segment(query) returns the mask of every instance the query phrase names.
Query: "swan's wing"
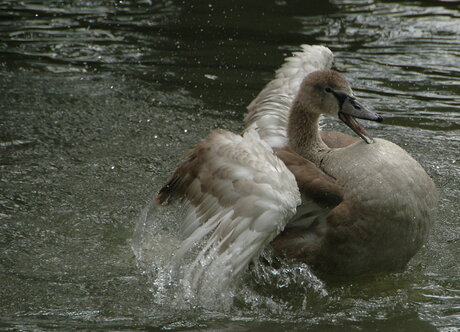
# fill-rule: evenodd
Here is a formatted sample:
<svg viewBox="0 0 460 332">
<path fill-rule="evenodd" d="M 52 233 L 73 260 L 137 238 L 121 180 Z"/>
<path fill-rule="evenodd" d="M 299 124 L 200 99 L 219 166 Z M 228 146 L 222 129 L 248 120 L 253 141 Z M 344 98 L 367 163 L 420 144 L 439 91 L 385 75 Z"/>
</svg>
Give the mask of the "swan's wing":
<svg viewBox="0 0 460 332">
<path fill-rule="evenodd" d="M 246 130 L 255 124 L 260 137 L 265 141 L 273 148 L 280 148 L 287 145 L 287 125 L 290 107 L 303 79 L 311 72 L 318 70 L 331 68 L 333 60 L 333 54 L 328 48 L 316 45 L 302 45 L 302 51 L 294 53 L 292 57 L 287 58 L 281 68 L 277 70 L 275 79 L 269 82 L 256 98 L 252 101 L 248 107 L 248 113 L 245 119 Z"/>
<path fill-rule="evenodd" d="M 317 231 L 315 228 L 322 228 L 326 227 L 326 216 L 333 208 L 341 203 L 343 199 L 342 188 L 337 184 L 335 179 L 325 173 L 313 163 L 297 154 L 290 147 L 286 147 L 277 150 L 276 154 L 294 175 L 302 197 L 302 205 L 298 207 L 296 214 L 289 222 L 285 228 L 294 228 L 306 230 L 313 233 Z"/>
<path fill-rule="evenodd" d="M 300 192 L 317 205 L 323 207 L 336 207 L 343 199 L 342 188 L 337 184 L 335 179 L 325 173 L 313 163 L 298 154 L 289 147 L 285 147 L 276 151 L 276 155 L 283 161 L 286 166 L 294 175 Z"/>
<path fill-rule="evenodd" d="M 293 258 L 298 258 L 304 261 L 308 261 L 314 257 L 321 246 L 324 238 L 330 227 L 328 217 L 331 211 L 343 202 L 343 190 L 337 183 L 335 179 L 325 173 L 313 163 L 298 154 L 288 147 L 276 150 L 276 155 L 284 162 L 287 167 L 295 176 L 302 198 L 302 205 L 297 208 L 296 215 L 292 217 L 282 233 L 271 243 L 276 253 Z"/>
<path fill-rule="evenodd" d="M 191 151 L 188 159 L 177 169 L 168 183 L 160 191 L 156 201 L 161 204 L 177 197 L 184 198 L 188 206 L 188 211 L 183 225 L 186 238 L 177 254 L 178 259 L 184 257 L 194 246 L 200 240 L 212 233 L 196 258 L 190 273 L 191 286 L 196 289 L 204 286 L 210 277 L 219 279 L 222 285 L 229 285 L 239 274 L 262 250 L 270 241 L 282 231 L 300 203 L 300 194 L 294 177 L 281 160 L 276 157 L 269 146 L 261 140 L 255 130 L 248 130 L 242 137 L 221 129 L 214 131 Z"/>
</svg>

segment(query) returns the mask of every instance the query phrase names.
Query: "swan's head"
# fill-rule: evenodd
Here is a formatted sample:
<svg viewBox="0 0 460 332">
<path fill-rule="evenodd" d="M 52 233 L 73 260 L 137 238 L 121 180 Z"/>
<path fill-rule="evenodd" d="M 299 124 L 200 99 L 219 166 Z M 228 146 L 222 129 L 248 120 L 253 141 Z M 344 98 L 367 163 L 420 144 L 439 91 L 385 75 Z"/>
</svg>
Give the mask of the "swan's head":
<svg viewBox="0 0 460 332">
<path fill-rule="evenodd" d="M 337 72 L 332 70 L 320 70 L 310 73 L 304 80 L 301 85 L 298 101 L 302 103 L 308 111 L 320 114 L 327 114 L 339 118 L 367 143 L 373 143 L 372 139 L 363 127 L 357 122 L 355 118 L 381 122 L 383 118 L 367 108 L 354 96 L 349 84 L 345 78 Z"/>
</svg>

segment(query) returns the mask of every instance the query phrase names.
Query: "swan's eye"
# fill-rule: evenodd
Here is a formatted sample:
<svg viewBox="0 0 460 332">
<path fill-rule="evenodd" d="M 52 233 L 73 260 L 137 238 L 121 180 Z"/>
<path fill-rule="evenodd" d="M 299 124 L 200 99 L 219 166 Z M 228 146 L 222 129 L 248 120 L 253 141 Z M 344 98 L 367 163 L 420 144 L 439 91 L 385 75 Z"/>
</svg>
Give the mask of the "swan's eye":
<svg viewBox="0 0 460 332">
<path fill-rule="evenodd" d="M 326 87 L 325 90 L 326 92 L 331 93 L 332 91 L 332 89 L 328 87 Z"/>
</svg>

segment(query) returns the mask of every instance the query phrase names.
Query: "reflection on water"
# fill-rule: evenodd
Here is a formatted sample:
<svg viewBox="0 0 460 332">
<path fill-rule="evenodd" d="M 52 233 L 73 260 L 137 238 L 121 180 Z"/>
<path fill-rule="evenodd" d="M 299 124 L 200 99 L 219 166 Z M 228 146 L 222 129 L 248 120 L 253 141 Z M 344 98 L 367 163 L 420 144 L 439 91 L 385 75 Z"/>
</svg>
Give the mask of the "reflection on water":
<svg viewBox="0 0 460 332">
<path fill-rule="evenodd" d="M 454 330 L 460 326 L 458 199 L 460 192 L 460 60 L 460 18 L 459 1 L 334 1 L 317 3 L 301 1 L 130 1 L 0 1 L 0 192 L 0 281 L 5 286 L 0 291 L 0 326 L 4 329 L 145 329 L 153 327 L 172 329 L 301 329 L 336 330 L 345 328 L 359 330 Z M 188 302 L 181 309 L 170 305 L 175 294 L 158 277 L 164 270 L 163 260 L 177 244 L 174 217 L 145 218 L 149 225 L 141 234 L 134 232 L 139 214 L 187 149 L 216 127 L 240 131 L 246 105 L 272 76 L 282 59 L 304 42 L 328 45 L 336 55 L 335 65 L 351 80 L 357 94 L 386 118 L 384 124 L 368 124 L 371 135 L 392 140 L 405 148 L 425 167 L 440 189 L 442 198 L 438 220 L 429 242 L 403 272 L 350 280 L 319 280 L 309 273 L 308 266 L 282 264 L 279 270 L 257 265 L 245 275 L 229 311 L 217 310 L 210 312 Z M 347 131 L 334 120 L 327 120 L 326 126 Z"/>
</svg>

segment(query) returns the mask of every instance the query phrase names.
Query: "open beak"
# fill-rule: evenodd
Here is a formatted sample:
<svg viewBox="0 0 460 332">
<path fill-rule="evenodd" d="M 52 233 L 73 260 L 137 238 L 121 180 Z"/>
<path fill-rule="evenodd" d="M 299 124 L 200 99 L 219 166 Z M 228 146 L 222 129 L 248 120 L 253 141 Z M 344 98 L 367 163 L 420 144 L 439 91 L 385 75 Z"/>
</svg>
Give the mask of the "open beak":
<svg viewBox="0 0 460 332">
<path fill-rule="evenodd" d="M 339 93 L 335 93 L 340 102 L 341 106 L 340 110 L 338 114 L 339 119 L 341 120 L 355 132 L 359 136 L 367 143 L 369 144 L 373 143 L 373 140 L 364 128 L 357 122 L 355 118 L 379 122 L 383 121 L 382 117 L 374 112 L 369 110 L 354 97 L 347 94 Z"/>
</svg>

